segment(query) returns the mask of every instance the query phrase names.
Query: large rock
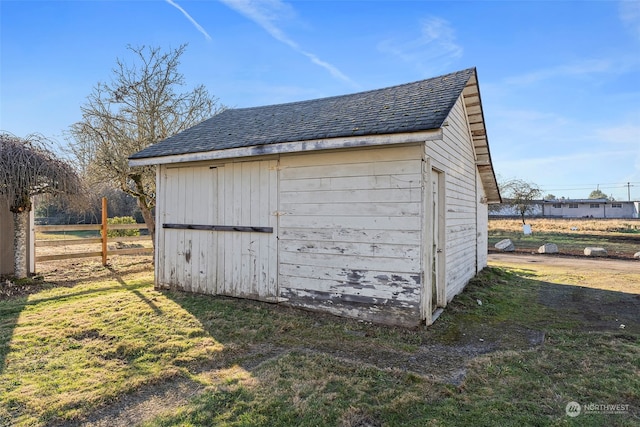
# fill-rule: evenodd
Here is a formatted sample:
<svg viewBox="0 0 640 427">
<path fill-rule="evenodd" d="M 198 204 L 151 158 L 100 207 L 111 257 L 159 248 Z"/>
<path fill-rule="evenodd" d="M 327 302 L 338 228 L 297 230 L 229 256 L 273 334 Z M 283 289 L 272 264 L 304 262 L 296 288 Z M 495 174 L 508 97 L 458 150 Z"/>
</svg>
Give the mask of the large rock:
<svg viewBox="0 0 640 427">
<path fill-rule="evenodd" d="M 538 248 L 538 253 L 545 254 L 551 254 L 558 253 L 558 247 L 556 244 L 552 243 L 546 243 Z"/>
<path fill-rule="evenodd" d="M 638 253 L 637 251 L 634 255 L 634 258 L 640 259 L 640 251 Z"/>
<path fill-rule="evenodd" d="M 504 252 L 511 252 L 515 250 L 515 246 L 511 240 L 509 239 L 504 239 L 499 242 L 495 244 L 495 248 Z"/>
<path fill-rule="evenodd" d="M 604 248 L 598 247 L 586 247 L 584 250 L 584 255 L 588 256 L 599 257 L 605 257 L 607 256 L 607 252 Z"/>
</svg>

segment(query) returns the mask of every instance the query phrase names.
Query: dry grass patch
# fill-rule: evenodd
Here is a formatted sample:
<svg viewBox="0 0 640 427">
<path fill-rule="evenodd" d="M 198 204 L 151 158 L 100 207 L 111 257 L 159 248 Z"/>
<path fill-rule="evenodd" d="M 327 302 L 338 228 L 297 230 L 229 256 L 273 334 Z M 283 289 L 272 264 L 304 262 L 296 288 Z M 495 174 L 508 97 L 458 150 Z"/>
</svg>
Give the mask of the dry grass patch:
<svg viewBox="0 0 640 427">
<path fill-rule="evenodd" d="M 609 257 L 620 258 L 632 258 L 634 254 L 640 250 L 640 220 L 628 219 L 624 220 L 564 219 L 530 219 L 526 222 L 531 225 L 533 233 L 525 236 L 522 231 L 522 223 L 515 219 L 489 219 L 489 250 L 493 250 L 496 243 L 503 239 L 508 238 L 513 241 L 518 252 L 536 253 L 538 248 L 546 243 L 556 243 L 561 254 L 584 256 L 584 247 L 604 247 L 607 251 Z"/>
<path fill-rule="evenodd" d="M 543 218 L 533 218 L 525 220 L 531 225 L 534 232 L 563 232 L 577 234 L 588 232 L 613 233 L 636 233 L 640 234 L 640 220 L 636 219 L 605 219 L 559 218 L 555 219 Z M 500 230 L 514 232 L 522 232 L 522 222 L 518 219 L 499 219 L 491 218 L 489 221 L 489 231 L 495 231 Z"/>
</svg>

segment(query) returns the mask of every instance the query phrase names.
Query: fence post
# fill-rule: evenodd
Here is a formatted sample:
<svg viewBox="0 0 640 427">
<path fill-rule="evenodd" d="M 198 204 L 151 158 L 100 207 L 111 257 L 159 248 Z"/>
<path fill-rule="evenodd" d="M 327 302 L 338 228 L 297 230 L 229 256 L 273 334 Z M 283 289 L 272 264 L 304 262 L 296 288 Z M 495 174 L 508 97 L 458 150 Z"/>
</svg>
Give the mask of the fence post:
<svg viewBox="0 0 640 427">
<path fill-rule="evenodd" d="M 103 196 L 102 201 L 102 220 L 101 218 L 102 224 L 101 230 L 102 238 L 102 265 L 105 266 L 107 265 L 107 216 L 108 218 L 107 211 L 107 198 Z"/>
</svg>

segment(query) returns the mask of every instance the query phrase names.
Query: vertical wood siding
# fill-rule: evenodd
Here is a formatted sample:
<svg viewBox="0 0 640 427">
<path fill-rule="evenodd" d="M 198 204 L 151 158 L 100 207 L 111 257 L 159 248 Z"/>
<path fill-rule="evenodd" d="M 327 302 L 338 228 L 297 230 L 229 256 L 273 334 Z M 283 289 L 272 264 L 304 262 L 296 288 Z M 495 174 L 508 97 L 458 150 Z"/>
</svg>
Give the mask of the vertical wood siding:
<svg viewBox="0 0 640 427">
<path fill-rule="evenodd" d="M 335 314 L 397 324 L 419 322 L 421 274 L 421 208 L 422 202 L 421 147 L 413 146 L 284 156 L 281 160 L 280 183 L 280 295 L 293 305 L 331 312 Z"/>
<path fill-rule="evenodd" d="M 445 202 L 446 206 L 445 219 L 445 260 L 446 300 L 450 301 L 455 295 L 461 292 L 467 283 L 476 273 L 478 238 L 476 226 L 478 218 L 477 171 L 473 149 L 462 98 L 459 98 L 447 119 L 448 125 L 443 128 L 443 140 L 429 141 L 425 146 L 425 156 L 431 158 L 433 165 L 442 168 L 445 173 Z"/>
<path fill-rule="evenodd" d="M 266 300 L 276 300 L 277 293 L 277 164 L 275 160 L 258 161 L 168 168 L 163 168 L 161 189 L 164 202 L 159 206 L 159 217 L 158 259 L 159 263 L 157 283 L 161 286 L 169 286 L 200 293 L 220 294 Z M 240 226 L 273 227 L 274 233 L 172 229 L 161 229 L 163 223 L 176 224 Z"/>
</svg>

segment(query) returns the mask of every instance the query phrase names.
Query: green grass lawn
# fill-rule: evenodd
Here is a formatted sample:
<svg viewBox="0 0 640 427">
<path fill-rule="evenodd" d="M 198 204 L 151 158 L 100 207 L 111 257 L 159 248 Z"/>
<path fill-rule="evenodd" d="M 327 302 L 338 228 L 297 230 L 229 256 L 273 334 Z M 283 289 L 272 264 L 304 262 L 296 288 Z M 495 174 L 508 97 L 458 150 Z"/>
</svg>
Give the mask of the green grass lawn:
<svg viewBox="0 0 640 427">
<path fill-rule="evenodd" d="M 534 267 L 496 266 L 486 270 L 457 297 L 433 326 L 412 330 L 385 327 L 244 300 L 155 291 L 150 269 L 116 260 L 109 270 L 96 263 L 75 275 L 74 282 L 60 282 L 33 294 L 0 300 L 0 425 L 41 426 L 89 419 L 115 405 L 123 395 L 139 396 L 141 392 L 186 384 L 191 392 L 180 405 L 157 408 L 144 419 L 144 426 L 326 426 L 573 425 L 578 426 L 637 425 L 640 414 L 640 328 L 637 317 L 639 305 L 635 276 L 615 291 L 557 284 L 549 271 L 538 273 Z M 591 413 L 570 418 L 564 409 L 568 402 L 630 405 L 622 414 Z M 595 320 L 564 301 L 600 301 L 589 313 L 600 316 Z M 529 342 L 529 336 L 541 337 L 540 343 Z M 458 358 L 461 375 L 453 376 Z"/>
</svg>

